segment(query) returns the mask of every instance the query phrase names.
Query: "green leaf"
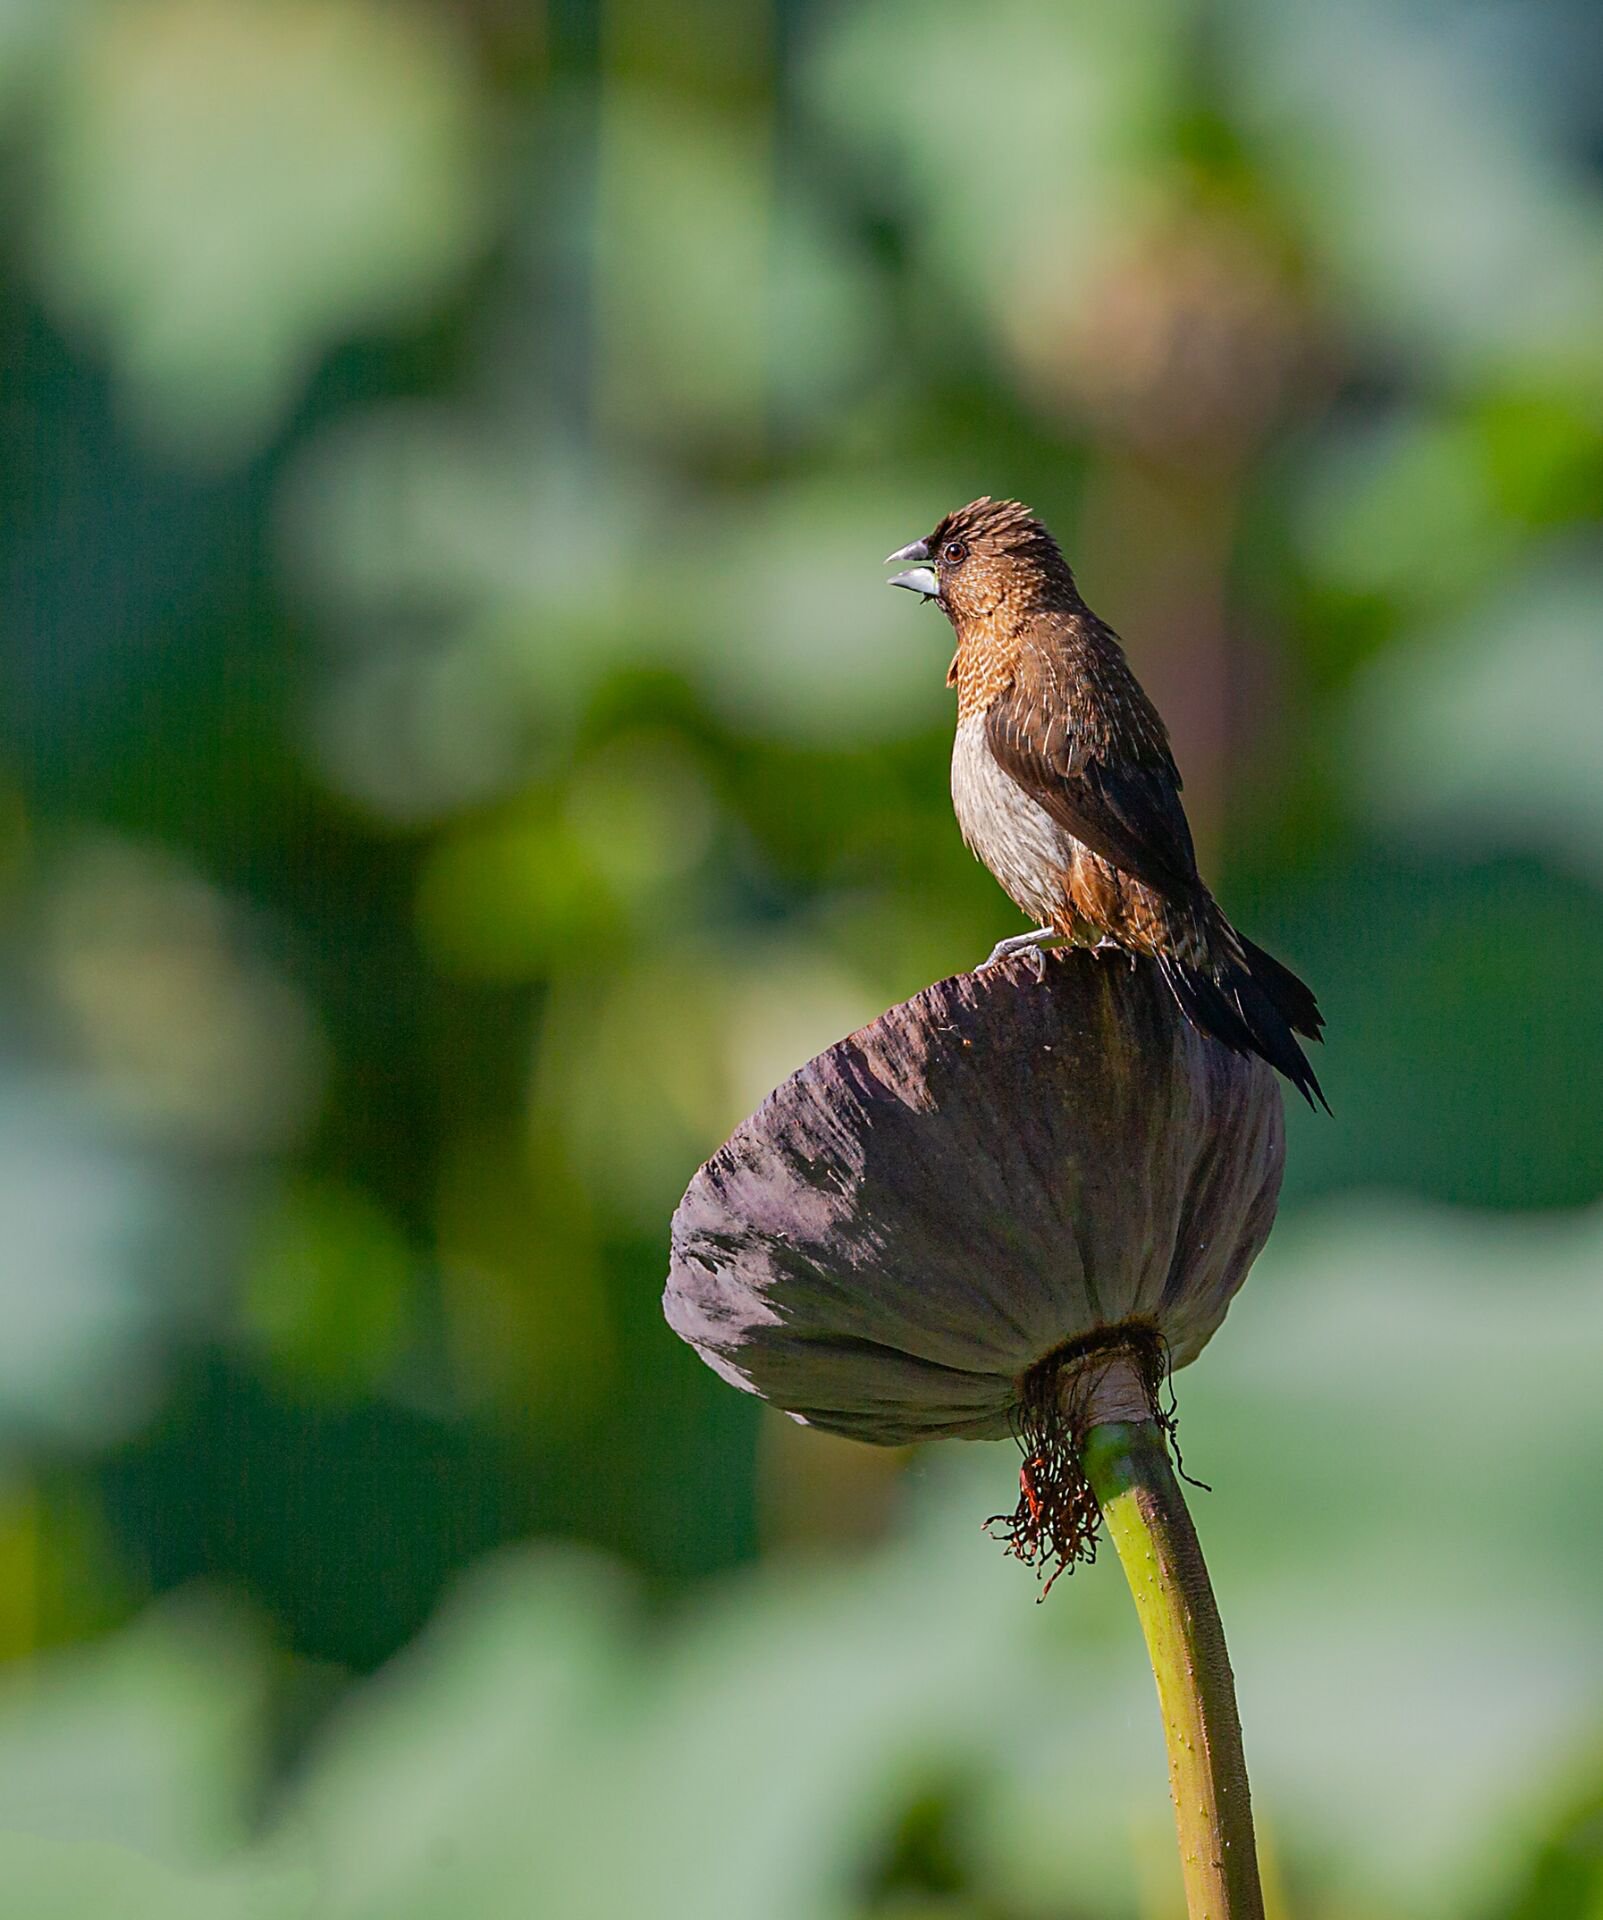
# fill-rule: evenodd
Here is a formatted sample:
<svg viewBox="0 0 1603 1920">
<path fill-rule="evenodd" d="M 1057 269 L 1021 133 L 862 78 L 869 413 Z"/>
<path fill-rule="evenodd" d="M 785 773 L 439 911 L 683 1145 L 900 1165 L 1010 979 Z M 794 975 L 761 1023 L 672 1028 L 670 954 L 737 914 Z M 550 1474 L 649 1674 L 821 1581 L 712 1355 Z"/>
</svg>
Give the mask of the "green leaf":
<svg viewBox="0 0 1603 1920">
<path fill-rule="evenodd" d="M 113 358 L 129 408 L 149 433 L 198 457 L 231 458 L 269 432 L 327 346 L 361 330 L 406 324 L 425 311 L 480 248 L 485 222 L 473 132 L 475 102 L 451 38 L 421 10 L 386 8 L 370 0 L 132 0 L 100 0 L 68 38 L 42 135 L 43 191 L 33 235 L 38 272 L 55 305 Z"/>
</svg>

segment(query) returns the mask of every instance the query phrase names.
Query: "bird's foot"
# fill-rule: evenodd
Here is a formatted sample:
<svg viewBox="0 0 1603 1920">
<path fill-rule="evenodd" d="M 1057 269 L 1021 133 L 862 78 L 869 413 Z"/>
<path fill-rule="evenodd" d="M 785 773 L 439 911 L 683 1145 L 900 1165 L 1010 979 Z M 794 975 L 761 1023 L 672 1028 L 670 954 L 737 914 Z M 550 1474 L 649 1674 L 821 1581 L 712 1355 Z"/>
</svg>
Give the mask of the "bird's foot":
<svg viewBox="0 0 1603 1920">
<path fill-rule="evenodd" d="M 1046 976 L 1045 946 L 1056 941 L 1061 937 L 1052 927 L 1041 927 L 999 941 L 981 966 L 986 967 L 1017 954 L 1026 953 L 1030 955 L 1038 981 L 1044 981 Z"/>
<path fill-rule="evenodd" d="M 1113 954 L 1122 956 L 1127 959 L 1133 969 L 1138 957 L 1136 953 L 1118 941 L 1104 934 L 1092 946 L 1090 950 L 1095 955 Z"/>
</svg>

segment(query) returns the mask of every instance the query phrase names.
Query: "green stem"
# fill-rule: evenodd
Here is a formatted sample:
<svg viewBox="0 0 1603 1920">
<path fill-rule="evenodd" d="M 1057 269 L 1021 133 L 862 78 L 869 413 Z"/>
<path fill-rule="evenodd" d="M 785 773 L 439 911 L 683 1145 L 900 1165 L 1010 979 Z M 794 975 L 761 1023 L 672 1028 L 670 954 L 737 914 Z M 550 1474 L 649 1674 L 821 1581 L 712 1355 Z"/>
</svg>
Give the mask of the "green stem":
<svg viewBox="0 0 1603 1920">
<path fill-rule="evenodd" d="M 1263 1907 L 1239 1718 L 1222 1625 L 1194 1527 L 1170 1462 L 1164 1435 L 1153 1421 L 1104 1423 L 1090 1428 L 1080 1447 L 1081 1460 L 1123 1566 L 1144 1632 L 1163 1715 L 1185 1888 L 1191 1920 L 1263 1920 Z"/>
</svg>

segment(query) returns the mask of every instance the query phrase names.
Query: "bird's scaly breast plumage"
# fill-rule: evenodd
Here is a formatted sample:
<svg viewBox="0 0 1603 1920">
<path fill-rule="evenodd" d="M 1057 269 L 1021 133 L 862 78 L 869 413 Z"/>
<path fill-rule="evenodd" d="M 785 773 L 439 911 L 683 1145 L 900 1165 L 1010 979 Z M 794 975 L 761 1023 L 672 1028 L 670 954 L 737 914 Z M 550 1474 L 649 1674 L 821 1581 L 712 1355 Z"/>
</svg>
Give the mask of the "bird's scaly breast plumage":
<svg viewBox="0 0 1603 1920">
<path fill-rule="evenodd" d="M 1081 847 L 997 762 L 987 742 L 983 712 L 961 718 L 955 735 L 950 782 L 954 808 L 965 842 L 1023 911 L 1042 924 L 1060 922 L 1070 912 L 1064 884 Z"/>
</svg>

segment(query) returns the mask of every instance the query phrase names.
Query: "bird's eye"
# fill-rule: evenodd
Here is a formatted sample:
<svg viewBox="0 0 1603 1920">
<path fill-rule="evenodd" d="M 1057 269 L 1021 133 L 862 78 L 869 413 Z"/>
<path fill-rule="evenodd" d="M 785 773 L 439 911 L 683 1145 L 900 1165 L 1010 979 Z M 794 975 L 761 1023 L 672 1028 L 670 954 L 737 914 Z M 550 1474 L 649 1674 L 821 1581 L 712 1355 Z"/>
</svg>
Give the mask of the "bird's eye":
<svg viewBox="0 0 1603 1920">
<path fill-rule="evenodd" d="M 943 564 L 952 567 L 960 566 L 968 556 L 968 547 L 962 540 L 950 540 L 943 545 L 941 556 Z"/>
</svg>

